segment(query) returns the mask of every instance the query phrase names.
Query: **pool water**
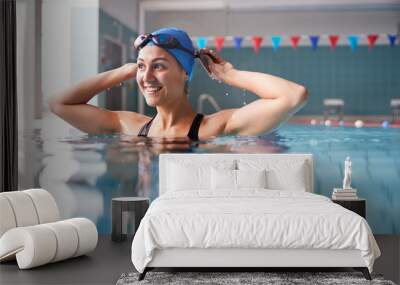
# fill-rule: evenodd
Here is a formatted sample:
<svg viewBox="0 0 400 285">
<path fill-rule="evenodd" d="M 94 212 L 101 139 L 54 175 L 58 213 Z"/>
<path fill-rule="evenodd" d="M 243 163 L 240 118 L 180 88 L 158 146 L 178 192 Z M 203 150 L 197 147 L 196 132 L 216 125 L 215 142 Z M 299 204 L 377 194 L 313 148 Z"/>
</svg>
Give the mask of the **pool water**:
<svg viewBox="0 0 400 285">
<path fill-rule="evenodd" d="M 35 155 L 30 163 L 35 171 L 34 187 L 41 187 L 51 192 L 57 201 L 63 218 L 82 216 L 89 218 L 95 222 L 101 234 L 111 233 L 111 198 L 122 196 L 144 196 L 154 200 L 158 195 L 158 157 L 159 153 L 176 152 L 219 153 L 231 152 L 236 153 L 310 153 L 314 155 L 315 193 L 330 197 L 333 188 L 342 187 L 344 160 L 349 155 L 352 160 L 352 187 L 358 189 L 358 196 L 367 199 L 367 220 L 375 234 L 400 234 L 400 129 L 374 128 L 333 127 L 285 124 L 275 131 L 268 134 L 255 137 L 220 137 L 197 143 L 191 143 L 185 140 L 151 139 L 120 135 L 72 136 L 60 138 L 43 137 L 40 129 L 19 137 L 25 142 L 34 142 L 34 151 Z"/>
</svg>

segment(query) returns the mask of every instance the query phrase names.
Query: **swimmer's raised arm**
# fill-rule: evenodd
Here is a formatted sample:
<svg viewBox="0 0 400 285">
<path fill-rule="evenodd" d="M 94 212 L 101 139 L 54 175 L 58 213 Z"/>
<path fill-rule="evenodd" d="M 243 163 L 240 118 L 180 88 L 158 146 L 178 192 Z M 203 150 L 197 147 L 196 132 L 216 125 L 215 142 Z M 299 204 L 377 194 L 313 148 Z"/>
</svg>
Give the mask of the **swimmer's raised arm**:
<svg viewBox="0 0 400 285">
<path fill-rule="evenodd" d="M 228 121 L 225 128 L 225 133 L 229 134 L 248 135 L 255 135 L 264 133 L 275 128 L 281 123 L 285 121 L 302 107 L 306 102 L 308 95 L 305 87 L 281 78 L 266 74 L 256 72 L 242 71 L 234 69 L 228 73 L 228 77 L 225 82 L 238 88 L 245 89 L 259 96 L 261 98 L 249 104 L 234 111 Z"/>
<path fill-rule="evenodd" d="M 235 69 L 231 64 L 225 61 L 214 53 L 212 53 L 214 57 L 217 57 L 216 64 L 211 64 L 210 67 L 214 75 L 225 83 L 238 88 L 247 90 L 259 96 L 259 99 L 243 107 L 233 110 L 230 117 L 226 123 L 224 133 L 226 134 L 249 135 L 255 135 L 263 133 L 276 127 L 300 109 L 306 103 L 308 96 L 307 91 L 305 87 L 296 83 L 272 75 L 256 72 L 244 71 Z"/>
<path fill-rule="evenodd" d="M 53 97 L 49 100 L 49 104 L 51 111 L 75 127 L 85 132 L 94 134 L 105 133 L 120 132 L 122 127 L 120 121 L 120 112 L 115 112 L 106 110 L 86 103 L 97 94 L 122 82 L 131 78 L 136 78 L 137 65 L 134 63 L 128 63 L 118 68 L 98 74 L 85 80 L 66 90 L 59 95 Z"/>
</svg>

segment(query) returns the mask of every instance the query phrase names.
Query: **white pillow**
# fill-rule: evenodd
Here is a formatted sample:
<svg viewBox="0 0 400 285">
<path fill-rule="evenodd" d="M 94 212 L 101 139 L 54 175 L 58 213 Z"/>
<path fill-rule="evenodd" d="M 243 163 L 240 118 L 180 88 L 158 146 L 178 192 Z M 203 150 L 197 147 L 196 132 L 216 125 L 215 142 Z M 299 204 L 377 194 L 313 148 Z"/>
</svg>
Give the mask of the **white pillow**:
<svg viewBox="0 0 400 285">
<path fill-rule="evenodd" d="M 267 188 L 267 177 L 266 175 L 267 173 L 265 169 L 261 170 L 236 170 L 236 176 L 237 188 Z"/>
<path fill-rule="evenodd" d="M 201 189 L 210 190 L 211 188 L 211 168 L 222 169 L 235 169 L 236 161 L 232 160 L 203 161 L 193 161 L 187 160 L 181 159 L 183 160 L 176 160 L 170 161 L 166 164 L 167 170 L 166 184 L 167 191 L 174 191 L 197 190 Z"/>
<path fill-rule="evenodd" d="M 267 188 L 275 190 L 304 191 L 311 189 L 310 185 L 309 176 L 310 171 L 308 162 L 303 160 L 289 159 L 270 159 L 266 160 L 260 159 L 240 159 L 238 162 L 238 169 L 243 170 L 255 170 L 266 169 L 267 179 Z"/>
<path fill-rule="evenodd" d="M 242 188 L 267 188 L 266 170 L 239 170 L 221 169 L 211 168 L 211 190 L 238 190 Z"/>
<path fill-rule="evenodd" d="M 306 172 L 306 164 L 303 162 L 299 163 L 294 163 L 290 169 L 291 170 L 286 171 L 279 169 L 274 169 L 267 172 L 268 188 L 278 190 L 301 191 L 305 192 L 307 188 L 310 189 L 308 184 Z"/>
<path fill-rule="evenodd" d="M 205 189 L 210 188 L 209 179 L 204 179 L 204 177 L 208 176 L 209 169 L 208 167 L 190 166 L 174 163 L 169 163 L 168 167 L 167 186 L 167 190 L 177 191 L 181 191 L 197 189 Z"/>
<path fill-rule="evenodd" d="M 228 169 L 217 169 L 213 167 L 211 169 L 211 189 L 214 190 L 224 189 L 227 190 L 235 190 L 236 188 L 236 170 Z"/>
</svg>

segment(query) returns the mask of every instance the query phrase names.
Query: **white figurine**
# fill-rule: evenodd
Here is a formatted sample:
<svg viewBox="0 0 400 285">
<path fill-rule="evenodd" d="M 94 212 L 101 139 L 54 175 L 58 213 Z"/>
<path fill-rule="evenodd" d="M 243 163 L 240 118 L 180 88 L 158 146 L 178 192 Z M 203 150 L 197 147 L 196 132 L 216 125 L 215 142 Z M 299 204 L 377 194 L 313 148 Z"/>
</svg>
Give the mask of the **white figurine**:
<svg viewBox="0 0 400 285">
<path fill-rule="evenodd" d="M 352 165 L 352 163 L 350 157 L 348 156 L 345 161 L 344 166 L 344 174 L 343 185 L 343 189 L 352 189 L 351 184 Z"/>
</svg>

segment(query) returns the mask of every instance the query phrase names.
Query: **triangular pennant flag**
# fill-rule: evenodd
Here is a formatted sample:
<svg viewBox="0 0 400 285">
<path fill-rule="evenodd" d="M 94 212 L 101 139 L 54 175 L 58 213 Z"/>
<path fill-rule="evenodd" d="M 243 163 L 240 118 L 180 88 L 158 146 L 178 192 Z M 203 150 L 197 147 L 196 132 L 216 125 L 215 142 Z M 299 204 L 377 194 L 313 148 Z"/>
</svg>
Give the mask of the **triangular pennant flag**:
<svg viewBox="0 0 400 285">
<path fill-rule="evenodd" d="M 339 40 L 339 35 L 330 35 L 329 38 L 331 49 L 333 49 L 333 51 L 336 47 L 337 43 Z"/>
<path fill-rule="evenodd" d="M 205 48 L 207 45 L 207 38 L 205 37 L 198 37 L 197 40 L 197 45 L 199 49 Z"/>
<path fill-rule="evenodd" d="M 313 50 L 316 50 L 318 45 L 319 37 L 320 36 L 311 35 L 313 36 L 309 36 L 309 38 L 311 42 Z"/>
<path fill-rule="evenodd" d="M 274 51 L 277 51 L 280 45 L 281 39 L 283 37 L 279 36 L 271 36 L 271 39 Z"/>
<path fill-rule="evenodd" d="M 261 36 L 253 36 L 252 39 L 254 50 L 256 54 L 258 54 L 260 49 L 261 43 L 263 39 Z"/>
<path fill-rule="evenodd" d="M 292 48 L 295 49 L 298 47 L 298 44 L 300 40 L 300 36 L 294 35 L 296 36 L 291 36 L 290 40 L 291 39 Z"/>
<path fill-rule="evenodd" d="M 368 41 L 369 49 L 372 49 L 374 46 L 378 38 L 378 35 L 376 34 L 372 34 L 367 36 Z"/>
<path fill-rule="evenodd" d="M 388 34 L 388 38 L 390 43 L 390 45 L 392 48 L 395 44 L 397 37 L 397 35 L 394 35 Z"/>
<path fill-rule="evenodd" d="M 235 47 L 236 49 L 240 49 L 241 48 L 241 44 L 243 39 L 243 37 L 235 36 L 234 39 Z"/>
<path fill-rule="evenodd" d="M 359 36 L 355 35 L 349 35 L 348 38 L 350 46 L 353 52 L 354 51 L 355 51 L 358 45 Z"/>
<path fill-rule="evenodd" d="M 215 37 L 214 41 L 215 41 L 216 48 L 217 52 L 220 52 L 224 43 L 224 37 L 220 36 L 221 37 Z"/>
</svg>

